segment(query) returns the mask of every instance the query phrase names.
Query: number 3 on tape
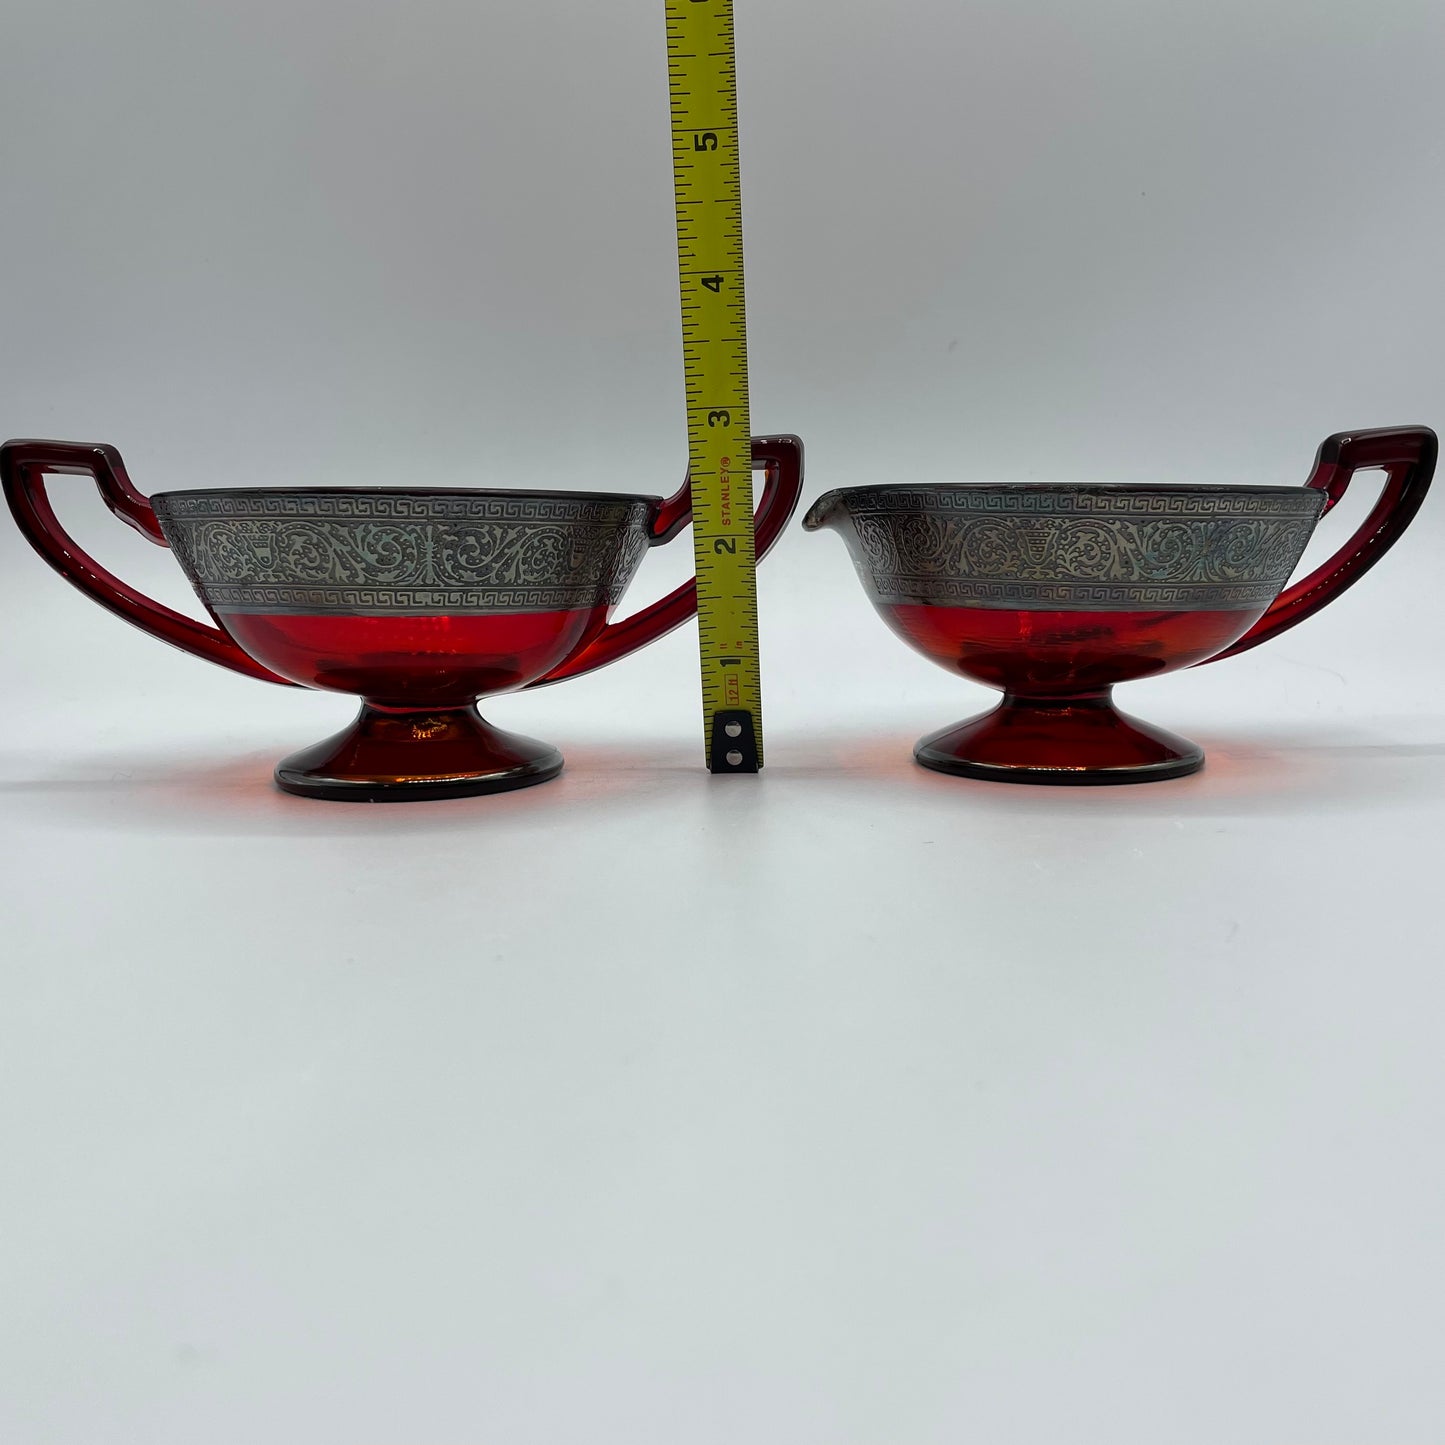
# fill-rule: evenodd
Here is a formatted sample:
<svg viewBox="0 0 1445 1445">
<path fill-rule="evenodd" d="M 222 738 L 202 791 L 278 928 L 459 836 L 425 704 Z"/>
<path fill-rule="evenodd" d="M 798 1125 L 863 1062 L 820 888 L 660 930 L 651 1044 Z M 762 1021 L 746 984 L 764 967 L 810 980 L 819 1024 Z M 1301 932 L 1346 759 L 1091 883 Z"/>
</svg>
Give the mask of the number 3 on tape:
<svg viewBox="0 0 1445 1445">
<path fill-rule="evenodd" d="M 755 772 L 762 764 L 761 689 L 757 615 L 734 28 L 732 0 L 665 0 L 675 197 L 705 733 L 708 768 L 715 773 Z"/>
</svg>

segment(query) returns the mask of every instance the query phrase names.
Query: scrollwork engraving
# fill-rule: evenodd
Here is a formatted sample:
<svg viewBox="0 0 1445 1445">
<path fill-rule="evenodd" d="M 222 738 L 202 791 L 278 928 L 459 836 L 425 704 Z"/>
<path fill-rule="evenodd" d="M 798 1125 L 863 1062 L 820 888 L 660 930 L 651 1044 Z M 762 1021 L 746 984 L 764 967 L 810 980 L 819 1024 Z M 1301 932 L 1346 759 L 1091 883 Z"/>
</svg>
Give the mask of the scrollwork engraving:
<svg viewBox="0 0 1445 1445">
<path fill-rule="evenodd" d="M 879 602 L 1044 610 L 1243 610 L 1267 606 L 1282 589 L 1312 533 L 1324 499 L 1309 489 L 1069 487 L 979 486 L 855 489 L 846 494 L 854 555 Z"/>
<path fill-rule="evenodd" d="M 439 495 L 254 492 L 167 493 L 152 499 L 168 540 L 204 602 L 218 611 L 319 614 L 455 614 L 583 608 L 617 603 L 646 549 L 648 506 L 642 499 L 468 494 Z"/>
</svg>

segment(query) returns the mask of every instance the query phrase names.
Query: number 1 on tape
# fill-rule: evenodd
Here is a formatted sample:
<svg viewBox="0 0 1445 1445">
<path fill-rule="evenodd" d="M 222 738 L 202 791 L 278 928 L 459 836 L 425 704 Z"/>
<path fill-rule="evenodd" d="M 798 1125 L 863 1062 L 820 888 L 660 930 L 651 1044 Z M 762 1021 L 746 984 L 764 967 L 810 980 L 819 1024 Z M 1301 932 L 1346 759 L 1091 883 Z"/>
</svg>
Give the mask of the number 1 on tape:
<svg viewBox="0 0 1445 1445">
<path fill-rule="evenodd" d="M 708 768 L 715 773 L 755 772 L 762 764 L 761 686 L 757 614 L 736 76 L 732 0 L 665 0 L 673 159 L 704 717 Z"/>
</svg>

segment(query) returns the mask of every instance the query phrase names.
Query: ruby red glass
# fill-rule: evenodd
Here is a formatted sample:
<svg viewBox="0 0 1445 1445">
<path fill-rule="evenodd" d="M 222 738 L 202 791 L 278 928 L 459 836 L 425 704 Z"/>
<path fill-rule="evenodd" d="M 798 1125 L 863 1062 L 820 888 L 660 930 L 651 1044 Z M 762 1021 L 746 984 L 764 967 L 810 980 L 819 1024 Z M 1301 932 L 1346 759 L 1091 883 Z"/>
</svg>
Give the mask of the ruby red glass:
<svg viewBox="0 0 1445 1445">
<path fill-rule="evenodd" d="M 1305 487 L 982 484 L 860 487 L 827 493 L 810 511 L 803 525 L 841 531 L 873 604 L 895 632 L 929 659 L 1004 694 L 995 709 L 922 739 L 914 752 L 919 763 L 940 771 L 996 781 L 1075 784 L 1138 782 L 1178 777 L 1199 769 L 1205 757 L 1197 744 L 1119 712 L 1110 693 L 1117 684 L 1235 655 L 1310 617 L 1354 583 L 1398 540 L 1420 506 L 1434 472 L 1438 442 L 1428 427 L 1405 427 L 1336 434 L 1323 443 Z M 1316 525 L 1361 469 L 1384 469 L 1386 484 L 1367 520 L 1330 560 L 1295 585 L 1286 586 Z"/>
<path fill-rule="evenodd" d="M 648 548 L 672 540 L 691 520 L 690 484 L 669 498 L 567 491 L 385 488 L 235 489 L 139 494 L 114 447 L 59 441 L 11 441 L 0 447 L 0 478 L 21 531 L 48 563 L 98 603 L 166 642 L 256 679 L 361 696 L 361 712 L 348 729 L 279 763 L 275 779 L 285 791 L 334 800 L 399 801 L 495 792 L 545 781 L 561 771 L 562 755 L 549 744 L 503 732 L 477 714 L 477 698 L 574 678 L 626 655 L 683 623 L 697 611 L 693 580 L 619 623 L 610 617 Z M 63 530 L 50 504 L 45 477 L 56 472 L 90 475 L 112 512 L 151 541 L 172 549 L 216 625 L 208 626 L 153 601 L 106 571 Z M 790 518 L 801 489 L 804 450 L 795 436 L 754 439 L 751 462 L 765 474 L 755 525 L 758 556 L 769 551 Z"/>
</svg>

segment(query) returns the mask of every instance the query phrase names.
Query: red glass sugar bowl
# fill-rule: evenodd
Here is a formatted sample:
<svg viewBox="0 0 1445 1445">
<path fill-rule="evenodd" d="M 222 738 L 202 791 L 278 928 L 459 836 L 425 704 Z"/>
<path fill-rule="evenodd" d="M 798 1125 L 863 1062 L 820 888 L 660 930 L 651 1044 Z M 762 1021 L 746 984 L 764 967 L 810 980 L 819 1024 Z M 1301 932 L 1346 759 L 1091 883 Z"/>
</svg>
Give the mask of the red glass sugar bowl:
<svg viewBox="0 0 1445 1445">
<path fill-rule="evenodd" d="M 874 607 L 899 636 L 939 665 L 1004 693 L 994 710 L 926 737 L 914 749 L 918 762 L 937 771 L 1006 782 L 1072 784 L 1129 783 L 1180 777 L 1203 766 L 1199 745 L 1119 712 L 1110 698 L 1114 685 L 1238 654 L 1283 632 L 1319 610 L 1359 579 L 1398 540 L 1422 503 L 1435 467 L 1438 440 L 1428 427 L 1401 427 L 1337 434 L 1323 442 L 1306 486 L 977 483 L 868 486 L 829 492 L 811 508 L 802 525 L 840 531 Z M 1287 585 L 1320 518 L 1337 503 L 1357 470 L 1383 469 L 1387 482 L 1366 521 L 1334 556 L 1299 582 Z"/>
<path fill-rule="evenodd" d="M 115 447 L 71 442 L 18 440 L 0 446 L 0 480 L 23 535 L 49 564 L 98 603 L 166 642 L 256 679 L 361 696 L 360 714 L 345 731 L 287 758 L 276 768 L 276 782 L 288 792 L 329 799 L 399 801 L 492 793 L 546 781 L 562 770 L 562 755 L 548 744 L 504 732 L 481 718 L 474 704 L 482 697 L 566 680 L 621 658 L 695 615 L 697 594 L 692 580 L 619 623 L 609 619 L 648 548 L 672 540 L 690 520 L 690 484 L 669 498 L 574 491 L 353 487 L 168 491 L 146 498 L 133 487 Z M 150 540 L 171 548 L 215 624 L 209 627 L 145 597 L 89 557 L 59 525 L 44 480 L 51 473 L 90 475 L 111 512 Z M 751 464 L 765 473 L 755 526 L 759 557 L 774 544 L 796 506 L 802 482 L 803 447 L 795 436 L 754 439 Z"/>
</svg>

